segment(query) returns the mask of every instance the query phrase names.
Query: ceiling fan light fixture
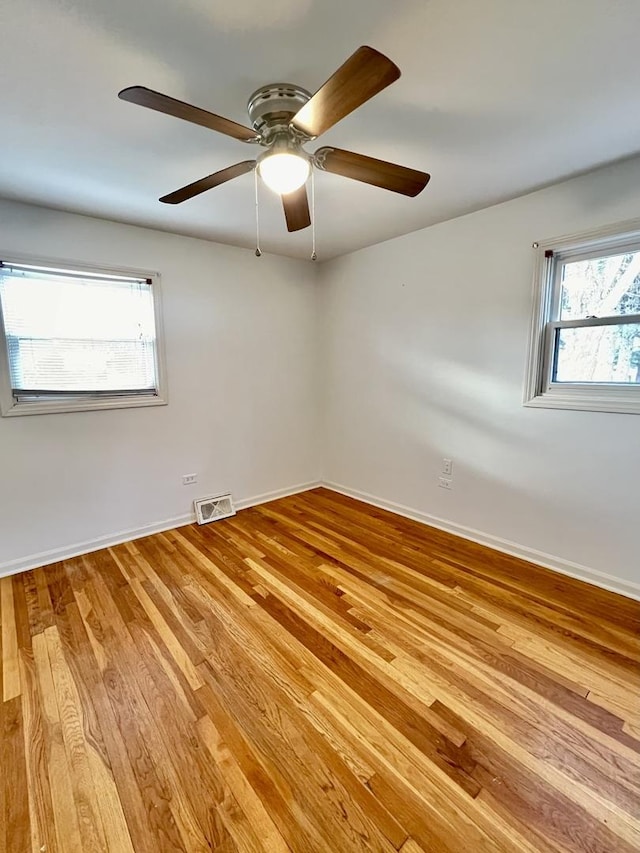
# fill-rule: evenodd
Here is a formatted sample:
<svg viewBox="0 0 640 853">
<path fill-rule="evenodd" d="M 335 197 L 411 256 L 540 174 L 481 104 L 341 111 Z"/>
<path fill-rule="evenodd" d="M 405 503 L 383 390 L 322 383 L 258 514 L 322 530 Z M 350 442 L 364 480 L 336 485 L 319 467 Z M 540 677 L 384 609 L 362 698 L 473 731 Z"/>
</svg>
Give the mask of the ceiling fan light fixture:
<svg viewBox="0 0 640 853">
<path fill-rule="evenodd" d="M 311 167 L 308 158 L 298 153 L 290 151 L 276 151 L 269 152 L 260 159 L 258 165 L 258 172 L 261 178 L 270 189 L 279 194 L 289 194 L 303 186 L 309 177 Z"/>
</svg>

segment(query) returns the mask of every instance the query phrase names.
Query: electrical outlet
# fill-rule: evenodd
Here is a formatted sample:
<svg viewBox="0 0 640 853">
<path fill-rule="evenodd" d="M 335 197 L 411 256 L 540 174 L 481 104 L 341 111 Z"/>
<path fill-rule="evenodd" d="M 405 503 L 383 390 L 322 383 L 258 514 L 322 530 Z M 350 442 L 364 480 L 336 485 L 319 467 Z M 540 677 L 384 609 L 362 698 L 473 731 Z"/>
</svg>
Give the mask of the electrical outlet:
<svg viewBox="0 0 640 853">
<path fill-rule="evenodd" d="M 182 481 L 183 485 L 191 485 L 197 483 L 198 478 L 198 474 L 188 474 L 182 476 Z"/>
<path fill-rule="evenodd" d="M 444 489 L 451 490 L 452 488 L 452 480 L 448 478 L 444 477 L 439 477 L 438 483 L 439 487 Z"/>
<path fill-rule="evenodd" d="M 453 467 L 453 460 L 448 458 L 443 458 L 442 463 L 442 473 L 451 476 Z"/>
</svg>

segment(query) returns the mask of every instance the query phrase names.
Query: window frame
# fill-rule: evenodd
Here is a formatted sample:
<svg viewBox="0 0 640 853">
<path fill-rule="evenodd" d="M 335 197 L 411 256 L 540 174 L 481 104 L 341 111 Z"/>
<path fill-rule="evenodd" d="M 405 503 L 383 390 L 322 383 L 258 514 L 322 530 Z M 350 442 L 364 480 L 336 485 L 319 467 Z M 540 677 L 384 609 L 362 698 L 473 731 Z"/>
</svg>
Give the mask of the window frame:
<svg viewBox="0 0 640 853">
<path fill-rule="evenodd" d="M 625 322 L 640 322 L 640 313 L 590 319 L 558 320 L 561 294 L 560 272 L 563 264 L 591 258 L 623 253 L 631 250 L 640 251 L 640 219 L 633 219 L 593 230 L 534 243 L 535 256 L 531 323 L 524 392 L 523 405 L 533 407 L 616 413 L 640 414 L 640 387 L 616 385 L 607 383 L 553 383 L 554 349 L 559 329 L 620 324 L 620 318 Z"/>
<path fill-rule="evenodd" d="M 0 299 L 0 413 L 2 417 L 28 416 L 48 414 L 144 407 L 168 405 L 161 289 L 159 273 L 130 268 L 98 266 L 88 263 L 57 258 L 48 258 L 20 255 L 10 251 L 0 251 L 0 256 L 7 266 L 11 264 L 33 266 L 86 274 L 143 279 L 147 280 L 151 289 L 155 328 L 155 343 L 156 395 L 137 393 L 129 394 L 123 393 L 110 395 L 104 392 L 97 392 L 95 398 L 84 395 L 74 396 L 70 391 L 68 397 L 57 400 L 43 400 L 17 401 L 13 395 L 9 365 L 8 344 Z"/>
</svg>

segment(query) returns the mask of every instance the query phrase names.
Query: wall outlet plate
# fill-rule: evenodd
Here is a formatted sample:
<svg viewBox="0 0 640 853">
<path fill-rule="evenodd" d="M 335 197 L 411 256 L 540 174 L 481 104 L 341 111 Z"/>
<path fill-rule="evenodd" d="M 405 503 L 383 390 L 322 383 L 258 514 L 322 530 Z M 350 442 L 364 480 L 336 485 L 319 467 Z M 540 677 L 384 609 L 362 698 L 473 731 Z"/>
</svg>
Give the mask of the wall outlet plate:
<svg viewBox="0 0 640 853">
<path fill-rule="evenodd" d="M 439 477 L 438 483 L 439 487 L 444 489 L 451 490 L 452 488 L 452 480 L 446 477 Z"/>
<path fill-rule="evenodd" d="M 452 474 L 453 464 L 453 460 L 449 458 L 442 458 L 442 473 L 449 476 Z"/>
<path fill-rule="evenodd" d="M 188 474 L 182 476 L 182 481 L 183 485 L 189 485 L 197 483 L 198 478 L 198 474 Z"/>
</svg>

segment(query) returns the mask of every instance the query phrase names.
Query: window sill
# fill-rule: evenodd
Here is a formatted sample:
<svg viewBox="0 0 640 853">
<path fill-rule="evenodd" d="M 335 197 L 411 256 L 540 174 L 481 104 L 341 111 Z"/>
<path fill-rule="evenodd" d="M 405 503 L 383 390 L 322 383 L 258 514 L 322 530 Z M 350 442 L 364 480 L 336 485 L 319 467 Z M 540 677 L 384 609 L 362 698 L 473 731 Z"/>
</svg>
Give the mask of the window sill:
<svg viewBox="0 0 640 853">
<path fill-rule="evenodd" d="M 14 402 L 2 407 L 2 417 L 11 417 L 28 416 L 86 411 L 95 411 L 126 408 L 138 408 L 167 405 L 167 398 L 160 396 L 152 397 L 120 397 L 106 398 L 99 400 L 91 400 L 39 402 Z"/>
<path fill-rule="evenodd" d="M 631 394 L 627 396 L 601 395 L 591 393 L 567 393 L 549 392 L 531 398 L 524 401 L 524 406 L 528 407 L 613 413 L 622 414 L 640 414 L 640 393 Z"/>
</svg>

